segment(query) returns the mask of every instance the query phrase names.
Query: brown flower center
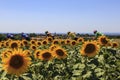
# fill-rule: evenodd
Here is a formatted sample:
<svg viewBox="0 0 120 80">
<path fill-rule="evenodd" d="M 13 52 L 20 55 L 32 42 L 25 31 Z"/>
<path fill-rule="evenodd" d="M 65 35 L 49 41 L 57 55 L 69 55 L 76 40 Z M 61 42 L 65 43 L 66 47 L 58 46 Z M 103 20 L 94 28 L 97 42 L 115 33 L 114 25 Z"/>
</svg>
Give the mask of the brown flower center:
<svg viewBox="0 0 120 80">
<path fill-rule="evenodd" d="M 59 49 L 57 51 L 56 49 L 56 54 L 59 56 L 64 56 L 64 54 L 63 50 Z"/>
<path fill-rule="evenodd" d="M 24 63 L 23 58 L 23 57 L 19 55 L 16 55 L 12 56 L 10 60 L 10 64 L 9 65 L 14 68 L 17 69 L 18 69 L 22 66 L 23 66 Z"/>
<path fill-rule="evenodd" d="M 49 59 L 51 57 L 51 53 L 47 52 L 45 53 L 41 56 L 45 59 Z"/>
<path fill-rule="evenodd" d="M 85 49 L 85 53 L 88 53 L 89 54 L 94 52 L 95 50 L 96 49 L 94 44 L 87 44 Z"/>
<path fill-rule="evenodd" d="M 18 44 L 16 43 L 12 43 L 11 46 L 11 48 L 17 48 L 18 46 Z"/>
</svg>

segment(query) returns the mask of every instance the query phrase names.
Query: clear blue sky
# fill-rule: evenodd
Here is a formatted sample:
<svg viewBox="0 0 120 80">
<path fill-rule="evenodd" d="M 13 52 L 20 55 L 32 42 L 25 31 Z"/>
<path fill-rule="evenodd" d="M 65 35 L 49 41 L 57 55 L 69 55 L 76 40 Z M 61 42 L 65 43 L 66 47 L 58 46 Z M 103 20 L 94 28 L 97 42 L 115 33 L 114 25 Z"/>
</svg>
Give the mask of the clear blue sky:
<svg viewBox="0 0 120 80">
<path fill-rule="evenodd" d="M 62 32 L 62 33 L 70 31 L 75 32 L 93 32 L 95 29 L 101 32 L 120 32 L 120 0 L 0 0 L 0 32 L 41 32 L 39 33 L 44 32 L 47 30 L 51 32 L 58 32 L 58 33 Z"/>
</svg>

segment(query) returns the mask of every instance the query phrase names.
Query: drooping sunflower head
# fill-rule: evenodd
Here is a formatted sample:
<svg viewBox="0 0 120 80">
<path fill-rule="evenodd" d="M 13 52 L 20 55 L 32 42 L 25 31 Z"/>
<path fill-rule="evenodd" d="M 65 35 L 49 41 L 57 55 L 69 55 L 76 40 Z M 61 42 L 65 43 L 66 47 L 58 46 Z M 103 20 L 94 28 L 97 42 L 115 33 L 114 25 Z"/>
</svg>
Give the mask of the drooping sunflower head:
<svg viewBox="0 0 120 80">
<path fill-rule="evenodd" d="M 2 65 L 4 70 L 9 74 L 11 74 L 19 76 L 21 74 L 22 74 L 27 71 L 28 67 L 31 63 L 31 61 L 29 60 L 31 60 L 24 52 L 24 51 L 19 49 L 17 50 L 14 49 L 12 52 L 12 54 L 11 54 L 6 58 L 2 58 Z"/>
<path fill-rule="evenodd" d="M 66 58 L 67 54 L 67 53 L 63 48 L 59 47 L 55 48 L 55 49 L 53 53 L 53 56 L 59 59 L 63 59 Z"/>
<path fill-rule="evenodd" d="M 39 49 L 38 49 L 34 52 L 34 56 L 36 60 L 37 59 L 40 57 L 41 50 Z"/>
<path fill-rule="evenodd" d="M 42 52 L 41 50 L 40 57 L 38 57 L 42 60 L 43 60 L 47 61 L 52 59 L 53 57 L 52 52 L 48 50 L 43 50 Z"/>
<path fill-rule="evenodd" d="M 114 48 L 118 48 L 119 47 L 119 43 L 117 42 L 112 42 L 112 47 Z"/>
<path fill-rule="evenodd" d="M 98 52 L 99 51 L 99 47 L 95 41 L 88 41 L 83 44 L 81 49 L 80 50 L 81 55 L 90 57 L 94 57 Z"/>
<path fill-rule="evenodd" d="M 105 36 L 100 36 L 98 39 L 99 44 L 103 46 L 107 46 L 109 42 L 109 39 Z"/>
<path fill-rule="evenodd" d="M 16 49 L 20 47 L 20 43 L 19 45 L 18 41 L 11 41 L 9 47 L 13 49 Z"/>
</svg>

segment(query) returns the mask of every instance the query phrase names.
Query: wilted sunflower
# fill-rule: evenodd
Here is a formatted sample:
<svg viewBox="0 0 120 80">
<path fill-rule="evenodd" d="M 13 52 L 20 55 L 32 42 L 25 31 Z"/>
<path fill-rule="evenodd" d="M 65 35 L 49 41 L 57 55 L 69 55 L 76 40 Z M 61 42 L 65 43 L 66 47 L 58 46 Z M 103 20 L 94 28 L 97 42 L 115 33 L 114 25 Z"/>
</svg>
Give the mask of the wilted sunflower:
<svg viewBox="0 0 120 80">
<path fill-rule="evenodd" d="M 119 47 L 119 43 L 117 42 L 113 42 L 112 45 L 113 48 L 118 48 Z"/>
<path fill-rule="evenodd" d="M 2 58 L 2 65 L 4 70 L 9 74 L 13 74 L 18 76 L 23 73 L 27 71 L 26 70 L 28 69 L 28 67 L 31 63 L 30 59 L 31 60 L 23 51 L 24 50 L 17 49 L 19 50 L 16 50 L 14 49 L 12 52 L 12 54 L 11 54 L 6 58 Z"/>
<path fill-rule="evenodd" d="M 34 52 L 34 55 L 35 59 L 38 59 L 40 55 L 41 51 L 42 50 L 38 49 Z"/>
<path fill-rule="evenodd" d="M 53 56 L 59 59 L 61 59 L 66 58 L 67 54 L 65 50 L 63 48 L 59 47 L 55 48 L 55 49 L 53 53 Z"/>
<path fill-rule="evenodd" d="M 48 50 L 43 50 L 42 52 L 41 50 L 40 57 L 38 57 L 42 60 L 47 60 L 47 61 L 52 59 L 53 57 L 52 52 Z"/>
<path fill-rule="evenodd" d="M 105 36 L 100 36 L 98 39 L 99 44 L 103 46 L 107 46 L 109 42 L 109 39 Z"/>
<path fill-rule="evenodd" d="M 84 43 L 81 50 L 80 51 L 81 55 L 91 57 L 95 56 L 99 50 L 99 47 L 95 41 L 90 41 L 92 42 L 88 41 Z"/>
<path fill-rule="evenodd" d="M 19 48 L 20 47 L 20 43 L 19 45 L 18 41 L 11 41 L 9 45 L 10 48 L 15 49 Z"/>
</svg>

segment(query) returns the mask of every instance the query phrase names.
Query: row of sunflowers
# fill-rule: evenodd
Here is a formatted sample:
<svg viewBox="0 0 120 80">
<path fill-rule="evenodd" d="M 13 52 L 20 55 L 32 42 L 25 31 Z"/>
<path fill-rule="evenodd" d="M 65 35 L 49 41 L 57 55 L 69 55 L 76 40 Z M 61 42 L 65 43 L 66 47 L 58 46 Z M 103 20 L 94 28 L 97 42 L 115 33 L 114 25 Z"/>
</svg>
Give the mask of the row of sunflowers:
<svg viewBox="0 0 120 80">
<path fill-rule="evenodd" d="M 22 40 L 15 40 L 9 39 L 5 41 L 1 41 L 0 44 L 0 79 L 5 80 L 10 80 L 8 79 L 15 80 L 119 80 L 120 78 L 120 48 L 119 43 L 111 40 L 105 36 L 101 36 L 94 40 L 84 40 L 84 38 L 80 37 L 75 40 L 71 39 L 54 39 L 51 37 L 47 37 L 41 41 L 39 40 L 32 40 L 28 41 L 24 39 Z"/>
</svg>

